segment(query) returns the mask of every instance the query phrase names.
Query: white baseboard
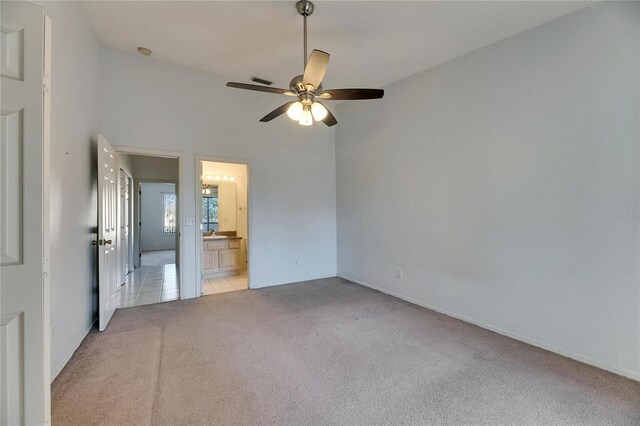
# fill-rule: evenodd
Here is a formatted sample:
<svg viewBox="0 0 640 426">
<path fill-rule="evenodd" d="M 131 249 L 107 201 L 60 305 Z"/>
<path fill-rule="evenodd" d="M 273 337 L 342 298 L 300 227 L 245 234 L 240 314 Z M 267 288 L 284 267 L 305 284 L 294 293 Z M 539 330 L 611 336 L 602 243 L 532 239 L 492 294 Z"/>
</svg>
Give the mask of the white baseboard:
<svg viewBox="0 0 640 426">
<path fill-rule="evenodd" d="M 83 333 L 81 337 L 71 349 L 68 353 L 59 367 L 57 367 L 55 371 L 52 371 L 51 378 L 51 384 L 54 381 L 68 363 L 72 357 L 91 330 L 95 325 L 97 321 L 97 317 L 87 331 Z"/>
<path fill-rule="evenodd" d="M 542 341 L 500 328 L 448 310 L 430 304 L 374 285 L 364 281 L 342 275 L 338 276 L 344 279 L 398 298 L 414 304 L 457 319 L 476 325 L 480 327 L 514 339 L 566 357 L 637 381 L 640 381 L 640 372 L 614 366 L 553 346 Z"/>
<path fill-rule="evenodd" d="M 293 284 L 303 283 L 305 282 L 318 280 L 331 278 L 335 278 L 337 275 L 334 273 L 329 275 L 310 278 L 306 278 L 301 281 L 291 281 L 276 283 L 272 283 L 264 285 L 256 286 L 252 284 L 249 289 L 259 289 L 278 286 Z"/>
</svg>

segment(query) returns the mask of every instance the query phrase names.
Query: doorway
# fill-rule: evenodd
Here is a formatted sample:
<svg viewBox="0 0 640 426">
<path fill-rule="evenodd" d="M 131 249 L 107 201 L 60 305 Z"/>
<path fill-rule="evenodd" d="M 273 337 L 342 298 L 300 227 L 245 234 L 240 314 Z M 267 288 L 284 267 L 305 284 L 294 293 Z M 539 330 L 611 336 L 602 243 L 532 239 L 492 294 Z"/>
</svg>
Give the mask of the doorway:
<svg viewBox="0 0 640 426">
<path fill-rule="evenodd" d="M 196 243 L 201 275 L 200 294 L 205 296 L 249 289 L 249 199 L 249 169 L 247 163 L 214 161 L 207 159 L 197 159 L 196 168 L 199 172 L 198 181 L 199 185 L 196 200 L 201 236 Z"/>
<path fill-rule="evenodd" d="M 121 182 L 122 190 L 126 191 L 128 184 L 130 189 L 129 200 L 123 195 L 119 198 L 124 204 L 126 200 L 131 210 L 125 213 L 125 208 L 120 205 L 122 222 L 127 217 L 130 222 L 128 239 L 123 234 L 121 239 L 126 240 L 129 249 L 124 249 L 124 240 L 122 246 L 122 262 L 124 266 L 126 257 L 131 265 L 127 273 L 122 273 L 118 295 L 118 308 L 123 308 L 176 300 L 180 299 L 180 270 L 179 265 L 180 231 L 179 227 L 180 207 L 180 158 L 137 153 L 123 152 L 118 149 L 118 157 L 122 172 Z M 126 233 L 127 227 L 124 223 L 120 226 L 122 234 Z"/>
<path fill-rule="evenodd" d="M 158 266 L 176 263 L 176 249 L 177 245 L 176 234 L 176 184 L 169 182 L 140 182 L 138 190 L 139 210 L 139 250 L 140 266 Z"/>
</svg>

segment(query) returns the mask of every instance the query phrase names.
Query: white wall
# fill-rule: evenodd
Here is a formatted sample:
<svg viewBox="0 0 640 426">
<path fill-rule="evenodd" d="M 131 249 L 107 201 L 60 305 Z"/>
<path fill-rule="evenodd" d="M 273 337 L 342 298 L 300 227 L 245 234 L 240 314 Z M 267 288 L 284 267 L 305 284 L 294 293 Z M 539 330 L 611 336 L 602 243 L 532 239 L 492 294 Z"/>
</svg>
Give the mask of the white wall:
<svg viewBox="0 0 640 426">
<path fill-rule="evenodd" d="M 507 334 L 632 377 L 640 378 L 639 244 L 639 132 L 640 3 L 605 3 L 596 5 L 466 55 L 387 87 L 384 101 L 340 104 L 336 135 L 338 242 L 339 275 Z M 610 209 L 630 209 L 633 216 L 612 217 Z M 404 279 L 396 278 L 396 267 L 403 267 Z"/>
<path fill-rule="evenodd" d="M 131 164 L 134 177 L 137 181 L 145 180 L 168 181 L 178 182 L 179 178 L 179 169 L 178 160 L 174 158 L 167 158 L 139 155 L 128 155 L 131 159 Z"/>
<path fill-rule="evenodd" d="M 52 380 L 56 376 L 71 356 L 93 324 L 97 311 L 97 283 L 95 273 L 95 249 L 91 244 L 97 224 L 96 201 L 96 166 L 95 139 L 101 128 L 102 105 L 101 76 L 101 46 L 95 33 L 79 4 L 72 2 L 40 2 L 52 22 L 52 98 L 51 179 L 51 314 L 52 335 L 51 362 Z"/>
<path fill-rule="evenodd" d="M 251 164 L 251 212 L 252 251 L 250 263 L 252 287 L 260 287 L 336 275 L 335 153 L 334 148 L 334 130 L 323 126 L 304 128 L 284 117 L 267 124 L 257 122 L 261 117 L 286 101 L 284 97 L 225 88 L 225 81 L 214 76 L 140 56 L 107 49 L 103 49 L 104 134 L 115 145 L 178 151 L 184 153 L 181 175 L 185 203 L 182 219 L 186 263 L 181 266 L 182 297 L 195 297 L 196 291 L 195 246 L 201 231 L 195 226 L 185 226 L 186 218 L 196 218 L 196 197 L 195 154 L 248 160 Z"/>
<path fill-rule="evenodd" d="M 133 155 L 118 153 L 118 162 L 120 167 L 129 177 L 133 178 Z"/>
<path fill-rule="evenodd" d="M 175 250 L 176 246 L 176 238 L 175 234 L 163 234 L 164 219 L 163 204 L 163 195 L 166 193 L 175 193 L 175 184 L 163 183 L 140 183 L 141 192 L 140 203 L 141 210 L 140 214 L 142 225 L 140 229 L 140 247 L 141 251 L 165 250 Z"/>
</svg>

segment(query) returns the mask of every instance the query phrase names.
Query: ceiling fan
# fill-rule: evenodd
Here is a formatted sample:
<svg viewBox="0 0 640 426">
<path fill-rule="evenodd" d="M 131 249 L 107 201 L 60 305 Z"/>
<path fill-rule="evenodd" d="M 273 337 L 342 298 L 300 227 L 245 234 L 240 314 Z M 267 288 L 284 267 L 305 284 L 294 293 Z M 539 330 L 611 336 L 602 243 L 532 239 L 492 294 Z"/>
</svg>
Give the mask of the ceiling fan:
<svg viewBox="0 0 640 426">
<path fill-rule="evenodd" d="M 307 59 L 307 17 L 313 13 L 314 9 L 313 2 L 306 0 L 301 0 L 296 3 L 296 8 L 299 14 L 303 16 L 304 48 L 304 73 L 295 77 L 291 80 L 289 90 L 285 89 L 249 84 L 233 82 L 227 82 L 228 87 L 279 94 L 298 98 L 280 106 L 262 118 L 260 122 L 268 122 L 286 112 L 289 117 L 302 125 L 309 126 L 315 121 L 321 121 L 329 127 L 338 123 L 334 116 L 319 99 L 324 100 L 354 100 L 379 99 L 383 97 L 385 91 L 381 89 L 372 89 L 356 88 L 323 90 L 322 81 L 327 69 L 330 55 L 323 51 L 314 49 Z"/>
</svg>

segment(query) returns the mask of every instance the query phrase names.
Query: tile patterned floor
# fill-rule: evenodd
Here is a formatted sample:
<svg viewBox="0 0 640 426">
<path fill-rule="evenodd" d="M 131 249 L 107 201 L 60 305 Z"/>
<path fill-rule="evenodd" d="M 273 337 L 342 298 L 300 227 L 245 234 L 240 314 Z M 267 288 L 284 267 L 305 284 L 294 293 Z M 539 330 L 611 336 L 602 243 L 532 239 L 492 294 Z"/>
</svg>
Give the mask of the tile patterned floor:
<svg viewBox="0 0 640 426">
<path fill-rule="evenodd" d="M 140 260 L 142 266 L 149 266 L 171 264 L 176 264 L 176 250 L 156 250 L 154 251 L 142 251 Z"/>
<path fill-rule="evenodd" d="M 179 299 L 179 277 L 178 270 L 175 264 L 164 264 L 166 265 L 145 266 L 141 266 L 128 275 L 127 281 L 120 289 L 118 296 L 118 308 L 144 305 L 149 304 L 175 300 Z"/>
<path fill-rule="evenodd" d="M 244 290 L 248 289 L 248 282 L 247 271 L 245 270 L 238 275 L 224 278 L 210 279 L 204 279 L 202 285 L 202 295 L 208 295 L 233 291 Z"/>
</svg>

